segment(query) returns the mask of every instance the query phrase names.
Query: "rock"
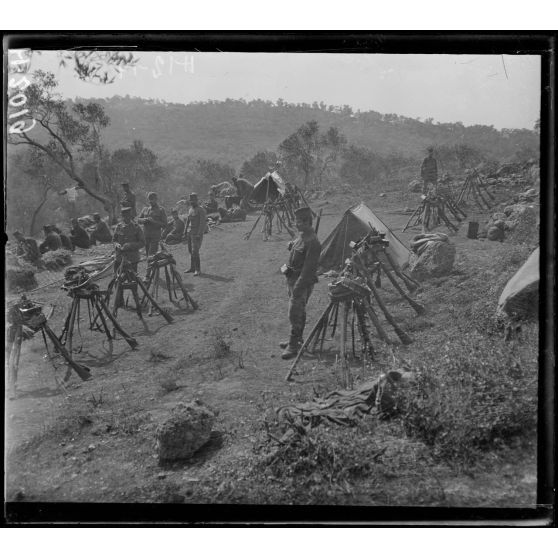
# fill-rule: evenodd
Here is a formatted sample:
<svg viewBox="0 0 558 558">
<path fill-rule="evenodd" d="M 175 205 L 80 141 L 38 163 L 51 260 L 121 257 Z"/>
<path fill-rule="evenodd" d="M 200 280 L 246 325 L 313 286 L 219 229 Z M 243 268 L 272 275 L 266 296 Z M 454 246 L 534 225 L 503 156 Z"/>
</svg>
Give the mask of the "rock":
<svg viewBox="0 0 558 558">
<path fill-rule="evenodd" d="M 532 241 L 537 242 L 539 235 L 539 211 L 532 205 L 522 204 L 518 204 L 514 206 L 514 211 L 506 218 L 506 228 L 510 231 L 506 238 L 509 242 L 516 243 L 528 243 Z"/>
<path fill-rule="evenodd" d="M 159 461 L 186 459 L 190 458 L 196 451 L 209 441 L 216 414 L 201 402 L 196 401 L 188 403 L 180 403 L 172 409 L 170 415 L 158 427 L 156 431 L 156 442 Z"/>
<path fill-rule="evenodd" d="M 454 263 L 456 251 L 456 246 L 447 242 L 443 242 L 429 241 L 423 252 L 419 255 L 411 253 L 409 264 L 409 270 L 413 277 L 420 281 L 430 277 L 436 277 L 448 274 L 451 270 Z"/>
<path fill-rule="evenodd" d="M 502 227 L 497 226 L 493 225 L 488 228 L 487 235 L 488 240 L 495 241 L 503 241 L 504 239 L 504 232 Z M 499 223 L 503 223 L 500 220 Z"/>
</svg>

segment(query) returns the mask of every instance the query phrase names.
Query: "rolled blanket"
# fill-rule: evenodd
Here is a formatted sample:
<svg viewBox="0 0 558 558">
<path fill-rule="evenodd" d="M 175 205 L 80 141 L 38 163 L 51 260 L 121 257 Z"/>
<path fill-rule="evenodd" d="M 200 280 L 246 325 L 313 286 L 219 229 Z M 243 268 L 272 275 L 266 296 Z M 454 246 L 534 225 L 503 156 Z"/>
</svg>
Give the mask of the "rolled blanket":
<svg viewBox="0 0 558 558">
<path fill-rule="evenodd" d="M 429 242 L 449 242 L 449 238 L 446 234 L 442 233 L 425 233 L 414 236 L 410 244 L 411 250 L 417 254 L 421 254 L 426 248 Z"/>
</svg>

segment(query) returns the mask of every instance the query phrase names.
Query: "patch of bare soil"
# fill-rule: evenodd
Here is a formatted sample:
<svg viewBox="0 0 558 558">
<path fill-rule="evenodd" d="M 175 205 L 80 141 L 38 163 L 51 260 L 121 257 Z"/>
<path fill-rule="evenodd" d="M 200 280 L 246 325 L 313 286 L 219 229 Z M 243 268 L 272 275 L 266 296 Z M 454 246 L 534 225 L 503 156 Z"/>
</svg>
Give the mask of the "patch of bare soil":
<svg viewBox="0 0 558 558">
<path fill-rule="evenodd" d="M 257 229 L 247 242 L 242 236 L 249 231 L 258 215 L 251 214 L 246 222 L 223 224 L 204 237 L 201 276 L 183 275 L 187 289 L 200 306 L 197 312 L 187 312 L 163 301 L 175 320 L 169 326 L 161 316 L 146 317 L 149 329 L 145 330 L 132 311 L 120 311 L 121 325 L 140 342 L 135 351 L 119 338 L 110 353 L 102 334 L 89 331 L 82 321 L 78 360 L 89 365 L 94 379 L 83 383 L 75 374 L 65 391 L 57 388 L 51 363 L 45 357 L 40 337 L 24 343 L 21 358 L 18 400 L 6 401 L 7 500 L 94 502 L 331 503 L 382 505 L 534 506 L 536 486 L 535 444 L 509 449 L 504 457 L 496 449 L 466 473 L 435 459 L 427 446 L 406 436 L 397 420 L 385 423 L 371 416 L 357 429 L 324 428 L 322 444 L 344 451 L 340 439 L 354 444 L 345 452 L 364 466 L 337 469 L 334 460 L 329 478 L 311 468 L 302 485 L 290 474 L 281 475 L 266 468 L 270 445 L 263 421 L 273 421 L 273 407 L 304 400 L 341 386 L 341 377 L 332 360 L 304 360 L 293 383 L 283 381 L 290 364 L 281 360 L 278 343 L 288 336 L 287 293 L 279 268 L 287 256 L 288 234 L 276 235 L 264 243 Z M 464 225 L 452 240 L 458 247 L 454 273 L 424 285 L 417 298 L 429 312 L 420 318 L 391 291 L 385 292 L 396 317 L 415 339 L 413 344 L 392 349 L 377 341 L 377 360 L 368 368 L 354 367 L 355 383 L 372 379 L 402 360 L 428 359 L 445 340 L 460 333 L 453 325 L 456 315 L 475 303 L 473 275 L 482 272 L 496 289 L 513 274 L 512 266 L 494 272 L 493 258 L 510 258 L 504 244 L 467 240 Z M 169 466 L 158 465 L 153 436 L 158 423 L 177 402 L 198 399 L 220 411 L 211 441 L 189 461 Z M 394 211 L 402 206 L 400 193 L 388 193 L 380 208 L 375 201 L 364 199 L 406 244 L 416 231 L 399 232 L 409 217 Z M 70 300 L 57 284 L 38 292 L 35 298 L 56 306 L 50 325 L 60 333 Z M 318 202 L 324 209 L 319 236 L 324 240 L 351 202 L 332 199 Z M 327 304 L 327 279 L 321 278 L 309 303 L 308 328 L 313 325 Z M 171 247 L 180 271 L 187 269 L 189 259 L 185 245 Z M 57 362 L 59 377 L 66 369 Z"/>
</svg>

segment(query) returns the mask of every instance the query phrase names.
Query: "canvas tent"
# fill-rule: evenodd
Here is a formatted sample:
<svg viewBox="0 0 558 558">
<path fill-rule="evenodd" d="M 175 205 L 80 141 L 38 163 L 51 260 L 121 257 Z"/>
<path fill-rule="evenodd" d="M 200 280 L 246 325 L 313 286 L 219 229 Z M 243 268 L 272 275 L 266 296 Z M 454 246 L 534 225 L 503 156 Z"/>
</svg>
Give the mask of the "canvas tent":
<svg viewBox="0 0 558 558">
<path fill-rule="evenodd" d="M 361 202 L 347 210 L 339 223 L 322 244 L 322 250 L 320 258 L 320 268 L 324 270 L 335 269 L 342 266 L 346 258 L 350 257 L 351 253 L 350 242 L 358 240 L 370 231 L 370 225 L 382 233 L 386 234 L 385 238 L 390 242 L 387 250 L 396 264 L 402 269 L 407 266 L 410 253 L 407 248 L 370 208 Z"/>
<path fill-rule="evenodd" d="M 285 194 L 285 183 L 281 176 L 275 171 L 273 172 L 269 172 L 258 182 L 254 186 L 252 193 L 250 197 L 250 201 L 260 204 L 266 203 L 266 199 L 274 200 L 281 194 Z"/>
<path fill-rule="evenodd" d="M 538 312 L 539 272 L 539 248 L 537 248 L 509 281 L 502 292 L 498 304 L 498 313 L 504 313 L 510 316 L 519 317 L 523 318 L 536 316 Z"/>
</svg>

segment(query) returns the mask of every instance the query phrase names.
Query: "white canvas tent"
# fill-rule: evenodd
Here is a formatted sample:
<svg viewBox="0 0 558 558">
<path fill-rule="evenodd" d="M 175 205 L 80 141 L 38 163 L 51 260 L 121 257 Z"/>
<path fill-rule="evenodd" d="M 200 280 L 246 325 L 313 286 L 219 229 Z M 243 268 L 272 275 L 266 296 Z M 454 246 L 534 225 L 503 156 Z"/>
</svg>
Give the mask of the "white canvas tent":
<svg viewBox="0 0 558 558">
<path fill-rule="evenodd" d="M 536 316 L 538 312 L 539 274 L 539 248 L 537 248 L 509 281 L 502 292 L 499 299 L 497 312 L 501 314 L 504 313 L 510 316 L 518 317 L 522 318 Z"/>
<path fill-rule="evenodd" d="M 387 250 L 394 261 L 403 270 L 408 264 L 410 252 L 391 230 L 368 206 L 361 202 L 347 210 L 339 223 L 323 242 L 319 265 L 322 270 L 335 269 L 342 266 L 346 258 L 350 257 L 351 253 L 350 242 L 358 240 L 370 231 L 370 225 L 380 232 L 386 234 L 385 238 L 390 242 Z"/>
</svg>

